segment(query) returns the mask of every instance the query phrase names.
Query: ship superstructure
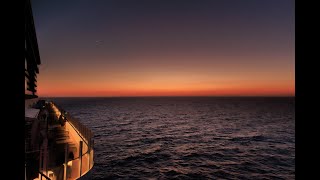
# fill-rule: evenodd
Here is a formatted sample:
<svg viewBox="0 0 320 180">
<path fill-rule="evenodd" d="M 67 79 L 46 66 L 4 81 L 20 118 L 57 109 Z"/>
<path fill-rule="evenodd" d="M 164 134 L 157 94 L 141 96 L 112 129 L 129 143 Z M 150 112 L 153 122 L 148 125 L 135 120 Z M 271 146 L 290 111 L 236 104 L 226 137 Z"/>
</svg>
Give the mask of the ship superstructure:
<svg viewBox="0 0 320 180">
<path fill-rule="evenodd" d="M 39 66 L 41 63 L 36 34 L 32 12 L 31 4 L 30 0 L 26 0 L 25 3 L 25 180 L 32 180 L 42 179 L 51 180 L 62 180 L 85 179 L 90 179 L 91 170 L 94 164 L 93 133 L 77 119 L 73 117 L 55 103 L 44 98 L 39 98 L 37 94 L 37 76 L 39 73 Z"/>
</svg>

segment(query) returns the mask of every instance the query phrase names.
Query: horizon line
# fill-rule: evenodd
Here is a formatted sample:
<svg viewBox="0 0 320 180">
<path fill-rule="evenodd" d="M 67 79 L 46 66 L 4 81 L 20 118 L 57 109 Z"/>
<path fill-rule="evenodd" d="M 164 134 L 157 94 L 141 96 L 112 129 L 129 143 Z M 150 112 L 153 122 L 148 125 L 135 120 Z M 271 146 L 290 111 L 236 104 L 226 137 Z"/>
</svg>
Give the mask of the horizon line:
<svg viewBox="0 0 320 180">
<path fill-rule="evenodd" d="M 285 97 L 295 98 L 295 95 L 230 95 L 222 96 L 206 95 L 200 96 L 202 95 L 191 95 L 189 96 L 38 96 L 38 98 L 136 98 L 157 97 L 161 98 L 162 97 L 218 97 L 216 98 L 223 97 L 235 97 L 233 98 L 242 97 L 254 97 L 258 98 L 259 97 L 264 98 L 268 97 L 269 98 L 280 97 L 278 98 Z"/>
</svg>

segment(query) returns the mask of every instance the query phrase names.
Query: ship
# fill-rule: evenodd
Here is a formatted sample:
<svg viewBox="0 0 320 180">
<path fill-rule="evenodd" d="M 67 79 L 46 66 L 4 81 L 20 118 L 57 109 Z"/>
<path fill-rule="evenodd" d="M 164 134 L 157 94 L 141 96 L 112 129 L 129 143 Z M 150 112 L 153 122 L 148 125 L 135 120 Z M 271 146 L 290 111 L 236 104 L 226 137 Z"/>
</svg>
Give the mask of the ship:
<svg viewBox="0 0 320 180">
<path fill-rule="evenodd" d="M 24 12 L 25 14 L 25 139 L 25 180 L 73 180 L 77 179 L 82 180 L 91 179 L 92 169 L 94 165 L 94 147 L 93 132 L 70 114 L 57 104 L 47 98 L 37 96 L 37 77 L 39 74 L 39 68 L 41 62 L 33 15 L 32 11 L 31 0 L 26 0 Z"/>
</svg>

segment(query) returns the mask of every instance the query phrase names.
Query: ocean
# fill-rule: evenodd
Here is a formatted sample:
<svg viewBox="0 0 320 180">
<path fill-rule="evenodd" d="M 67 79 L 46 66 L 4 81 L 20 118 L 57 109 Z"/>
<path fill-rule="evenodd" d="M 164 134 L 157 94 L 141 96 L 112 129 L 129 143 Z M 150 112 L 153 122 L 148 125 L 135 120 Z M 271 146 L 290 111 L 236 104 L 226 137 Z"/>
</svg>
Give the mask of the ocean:
<svg viewBox="0 0 320 180">
<path fill-rule="evenodd" d="M 94 132 L 95 163 L 92 172 L 92 179 L 98 180 L 103 179 L 251 179 L 295 179 L 295 97 L 128 97 L 98 98 L 49 98 L 66 110 Z"/>
</svg>

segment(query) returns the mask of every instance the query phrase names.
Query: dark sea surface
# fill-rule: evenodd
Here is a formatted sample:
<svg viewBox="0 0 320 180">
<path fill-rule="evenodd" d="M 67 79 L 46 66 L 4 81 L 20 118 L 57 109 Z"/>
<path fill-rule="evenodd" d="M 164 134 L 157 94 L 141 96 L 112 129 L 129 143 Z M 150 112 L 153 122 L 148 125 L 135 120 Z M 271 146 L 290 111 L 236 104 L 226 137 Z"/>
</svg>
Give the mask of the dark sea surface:
<svg viewBox="0 0 320 180">
<path fill-rule="evenodd" d="M 95 163 L 92 176 L 93 179 L 295 179 L 295 98 L 263 98 L 189 97 L 143 97 L 139 98 L 53 98 L 55 102 L 94 131 L 95 151 Z"/>
</svg>

